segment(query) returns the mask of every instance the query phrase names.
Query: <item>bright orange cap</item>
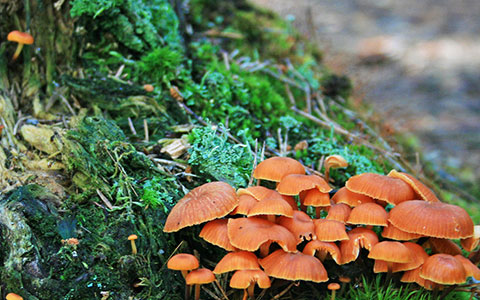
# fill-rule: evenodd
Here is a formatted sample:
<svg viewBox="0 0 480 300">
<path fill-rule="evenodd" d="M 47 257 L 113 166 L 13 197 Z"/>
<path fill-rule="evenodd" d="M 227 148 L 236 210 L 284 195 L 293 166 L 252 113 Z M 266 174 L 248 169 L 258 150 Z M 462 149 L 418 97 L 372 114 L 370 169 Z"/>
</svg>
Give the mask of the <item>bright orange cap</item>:
<svg viewBox="0 0 480 300">
<path fill-rule="evenodd" d="M 24 299 L 20 296 L 14 293 L 10 293 L 6 295 L 6 300 L 22 300 Z"/>
<path fill-rule="evenodd" d="M 14 30 L 8 34 L 7 39 L 9 41 L 17 42 L 23 44 L 33 44 L 34 42 L 34 38 L 29 33 L 21 32 L 17 30 Z"/>
</svg>

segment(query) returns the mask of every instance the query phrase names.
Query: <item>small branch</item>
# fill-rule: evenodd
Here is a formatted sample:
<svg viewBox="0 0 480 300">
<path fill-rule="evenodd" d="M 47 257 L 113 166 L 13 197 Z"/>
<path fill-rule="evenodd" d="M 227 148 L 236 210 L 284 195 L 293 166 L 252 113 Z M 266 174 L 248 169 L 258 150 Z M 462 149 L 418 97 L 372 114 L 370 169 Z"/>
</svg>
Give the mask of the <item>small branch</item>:
<svg viewBox="0 0 480 300">
<path fill-rule="evenodd" d="M 148 143 L 149 141 L 149 132 L 148 123 L 146 119 L 143 120 L 144 126 L 144 133 L 145 137 L 144 141 Z"/>
<path fill-rule="evenodd" d="M 151 158 L 154 162 L 165 165 L 169 165 L 178 167 L 184 170 L 185 170 L 189 167 L 187 165 L 173 161 L 168 160 L 164 159 L 156 158 Z"/>
<path fill-rule="evenodd" d="M 133 135 L 137 135 L 137 133 L 133 123 L 130 117 L 127 118 L 128 120 L 129 127 Z"/>
</svg>

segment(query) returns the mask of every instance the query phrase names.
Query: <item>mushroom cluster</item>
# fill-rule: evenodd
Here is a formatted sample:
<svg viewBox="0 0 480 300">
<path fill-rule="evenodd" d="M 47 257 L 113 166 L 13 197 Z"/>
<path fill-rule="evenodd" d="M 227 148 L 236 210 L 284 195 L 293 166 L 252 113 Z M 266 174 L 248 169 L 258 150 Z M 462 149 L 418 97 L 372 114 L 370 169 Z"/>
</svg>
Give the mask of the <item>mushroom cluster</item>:
<svg viewBox="0 0 480 300">
<path fill-rule="evenodd" d="M 451 240 L 460 238 L 462 247 L 469 253 L 477 247 L 480 235 L 475 234 L 474 225 L 468 213 L 460 207 L 440 202 L 431 190 L 411 175 L 393 170 L 387 175 L 368 173 L 352 176 L 341 189 L 334 191 L 325 179 L 317 175 L 308 175 L 304 166 L 294 159 L 283 157 L 274 157 L 262 161 L 255 169 L 253 175 L 259 185 L 235 190 L 225 182 L 210 182 L 194 189 L 178 202 L 169 214 L 164 228 L 164 232 L 174 232 L 186 227 L 206 223 L 199 235 L 208 242 L 230 252 L 218 262 L 212 273 L 218 274 L 233 272 L 230 283 L 231 288 L 244 289 L 244 298 L 253 297 L 255 282 L 261 288 L 269 288 L 270 277 L 293 281 L 328 282 L 329 277 L 323 263 L 328 259 L 339 265 L 355 263 L 362 248 L 369 252 L 368 257 L 374 261 L 374 273 L 386 272 L 389 281 L 393 273 L 404 271 L 401 282 L 414 282 L 427 289 L 464 283 L 470 275 L 480 281 L 480 269 L 462 254 L 461 248 Z M 275 182 L 276 190 L 260 186 L 260 181 Z M 342 274 L 335 273 L 331 278 L 338 280 Z M 339 157 L 334 160 L 342 162 L 341 166 L 346 166 Z"/>
</svg>

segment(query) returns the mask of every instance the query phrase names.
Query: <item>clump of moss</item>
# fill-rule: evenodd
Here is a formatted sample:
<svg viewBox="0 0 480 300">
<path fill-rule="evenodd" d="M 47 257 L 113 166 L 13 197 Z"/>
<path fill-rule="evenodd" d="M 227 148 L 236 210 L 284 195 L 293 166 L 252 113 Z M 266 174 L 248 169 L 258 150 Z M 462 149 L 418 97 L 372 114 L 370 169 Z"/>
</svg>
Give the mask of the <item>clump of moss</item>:
<svg viewBox="0 0 480 300">
<path fill-rule="evenodd" d="M 189 150 L 190 156 L 188 163 L 198 171 L 198 173 L 212 179 L 226 182 L 235 187 L 245 187 L 252 171 L 253 163 L 253 155 L 248 145 L 236 145 L 228 142 L 226 134 L 217 135 L 216 129 L 209 127 L 195 128 L 189 136 L 191 147 Z"/>
</svg>

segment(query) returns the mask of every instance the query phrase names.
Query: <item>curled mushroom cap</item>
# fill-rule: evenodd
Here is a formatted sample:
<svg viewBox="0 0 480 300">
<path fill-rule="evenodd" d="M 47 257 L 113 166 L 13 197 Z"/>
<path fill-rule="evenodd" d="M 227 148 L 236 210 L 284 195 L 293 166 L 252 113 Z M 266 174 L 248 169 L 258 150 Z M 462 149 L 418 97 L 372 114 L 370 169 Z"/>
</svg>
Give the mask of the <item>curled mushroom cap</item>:
<svg viewBox="0 0 480 300">
<path fill-rule="evenodd" d="M 324 242 L 316 240 L 310 242 L 305 245 L 303 252 L 304 254 L 312 256 L 316 255 L 318 257 L 322 260 L 326 258 L 328 253 L 332 258 L 338 265 L 342 263 L 340 250 L 336 244 L 332 242 Z"/>
<path fill-rule="evenodd" d="M 368 256 L 368 258 L 379 260 L 382 260 L 387 262 L 404 263 L 408 263 L 413 261 L 413 255 L 410 250 L 406 246 L 399 242 L 389 241 L 383 241 L 376 244 L 371 250 Z"/>
<path fill-rule="evenodd" d="M 285 251 L 296 252 L 296 248 L 297 242 L 292 233 L 285 228 L 269 221 L 258 217 L 247 217 L 249 218 L 228 219 L 228 236 L 232 245 L 240 249 L 250 251 L 255 251 L 263 244 L 267 242 L 277 242 Z"/>
<path fill-rule="evenodd" d="M 268 275 L 277 278 L 289 280 L 303 280 L 317 282 L 323 282 L 328 281 L 327 273 L 323 265 L 319 260 L 312 256 L 304 254 L 300 252 L 294 253 L 288 253 L 280 249 L 260 260 L 260 264 Z"/>
<path fill-rule="evenodd" d="M 307 214 L 302 211 L 293 211 L 293 218 L 286 217 L 282 217 L 278 218 L 277 223 L 282 226 L 286 228 L 291 232 L 292 232 L 296 239 L 297 239 L 297 243 L 301 243 L 303 241 L 316 240 L 315 230 L 315 226 L 313 221 Z"/>
<path fill-rule="evenodd" d="M 432 253 L 438 253 L 449 254 L 453 256 L 462 254 L 462 250 L 461 249 L 457 244 L 452 241 L 447 239 L 433 238 L 429 238 L 426 244 L 427 244 L 431 247 Z"/>
<path fill-rule="evenodd" d="M 378 242 L 378 237 L 375 232 L 370 229 L 365 228 L 361 227 L 358 227 L 348 232 L 349 240 L 345 240 L 340 242 L 340 247 L 342 259 L 342 264 L 348 263 L 357 259 L 361 248 L 366 248 L 369 252 Z"/>
<path fill-rule="evenodd" d="M 413 260 L 407 263 L 393 263 L 392 273 L 398 272 L 412 270 L 417 268 L 421 266 L 429 256 L 421 246 L 417 244 L 410 242 L 406 242 L 402 244 L 410 250 Z M 375 260 L 374 271 L 375 273 L 384 272 L 388 272 L 388 265 L 386 261 L 379 260 Z"/>
<path fill-rule="evenodd" d="M 339 155 L 331 155 L 327 157 L 326 156 L 324 163 L 325 167 L 328 168 L 343 168 L 348 167 L 348 163 L 345 158 Z"/>
<path fill-rule="evenodd" d="M 389 212 L 389 219 L 390 223 L 401 230 L 406 232 L 420 234 L 426 236 L 450 239 L 465 238 L 471 237 L 474 232 L 474 227 L 473 222 L 469 215 L 463 208 L 453 205 L 437 202 L 429 202 L 421 200 L 413 200 L 400 203 Z"/>
<path fill-rule="evenodd" d="M 237 252 L 231 252 L 224 256 L 216 266 L 213 272 L 216 274 L 224 273 L 236 270 L 250 270 L 261 269 L 258 263 L 258 259 L 254 253 L 246 251 L 239 251 Z"/>
<path fill-rule="evenodd" d="M 418 267 L 418 268 L 411 270 L 406 271 L 403 275 L 400 281 L 403 282 L 414 282 L 428 290 L 432 290 L 441 286 L 429 280 L 426 280 L 419 276 L 421 268 L 422 267 Z"/>
<path fill-rule="evenodd" d="M 346 222 L 350 214 L 352 209 L 347 205 L 343 203 L 339 203 L 337 204 L 333 204 L 330 208 L 327 215 L 326 219 L 331 220 L 335 220 L 343 223 L 347 223 Z"/>
<path fill-rule="evenodd" d="M 234 215 L 238 214 L 247 215 L 249 210 L 258 202 L 258 200 L 251 196 L 247 194 L 243 194 L 238 196 L 239 200 L 238 205 L 230 214 L 230 215 Z"/>
<path fill-rule="evenodd" d="M 253 176 L 256 179 L 268 180 L 270 181 L 279 182 L 286 176 L 290 174 L 305 174 L 305 168 L 302 164 L 295 160 L 291 158 L 285 157 L 273 157 L 265 160 L 258 164 L 254 171 Z"/>
<path fill-rule="evenodd" d="M 208 242 L 212 244 L 220 247 L 228 251 L 233 251 L 236 249 L 231 244 L 228 238 L 227 227 L 227 219 L 216 219 L 218 220 L 213 220 L 205 224 L 200 233 L 199 236 Z"/>
<path fill-rule="evenodd" d="M 434 254 L 428 258 L 422 266 L 420 272 L 420 277 L 433 282 L 446 285 L 459 284 L 464 283 L 467 277 L 465 269 L 460 261 L 456 259 L 452 256 L 447 254 Z"/>
<path fill-rule="evenodd" d="M 315 229 L 315 233 L 319 241 L 324 241 L 331 242 L 344 240 L 348 240 L 349 238 L 346 232 L 345 225 L 341 222 L 333 220 L 323 219 L 314 219 Z"/>
<path fill-rule="evenodd" d="M 303 191 L 308 190 L 315 188 L 323 193 L 329 193 L 332 189 L 327 183 L 324 179 L 319 176 L 315 175 L 306 175 L 292 174 L 284 177 L 277 186 L 277 190 L 280 194 L 285 195 L 289 195 L 291 196 L 301 194 L 299 193 Z"/>
<path fill-rule="evenodd" d="M 455 255 L 454 258 L 461 262 L 465 269 L 467 277 L 473 277 L 477 280 L 480 280 L 480 269 L 469 260 L 461 255 Z"/>
<path fill-rule="evenodd" d="M 394 205 L 398 204 L 405 201 L 414 199 L 415 195 L 414 190 L 406 183 L 400 179 L 395 178 L 373 173 L 363 173 L 352 177 L 347 181 L 345 185 L 350 191 L 368 196 L 375 199 L 382 200 Z"/>
<path fill-rule="evenodd" d="M 383 236 L 382 237 L 390 239 L 402 241 L 406 241 L 420 238 L 423 235 L 413 233 L 409 233 L 401 230 L 392 225 L 389 221 L 388 224 L 383 230 L 381 234 Z"/>
<path fill-rule="evenodd" d="M 238 204 L 238 199 L 235 190 L 228 184 L 224 182 L 211 182 L 195 188 L 182 198 L 172 209 L 167 218 L 164 228 L 164 232 L 174 232 L 186 227 L 191 226 L 222 217 L 230 213 Z"/>
<path fill-rule="evenodd" d="M 259 270 L 239 270 L 234 273 L 230 281 L 230 287 L 238 289 L 247 289 L 253 282 L 253 284 L 257 283 L 258 286 L 263 289 L 269 288 L 271 286 L 271 282 L 268 276 L 262 270 L 258 269 Z"/>
<path fill-rule="evenodd" d="M 387 176 L 400 179 L 404 181 L 411 186 L 414 190 L 421 198 L 422 199 L 431 202 L 440 202 L 440 201 L 436 196 L 430 189 L 417 179 L 411 175 L 406 173 L 395 171 L 397 170 L 391 170 L 389 174 Z"/>
<path fill-rule="evenodd" d="M 270 215 L 278 215 L 290 217 L 293 217 L 293 210 L 291 206 L 278 192 L 274 191 L 270 191 L 270 193 L 263 198 L 252 206 L 248 212 L 247 216 Z"/>
<path fill-rule="evenodd" d="M 461 239 L 460 243 L 465 251 L 470 252 L 474 250 L 478 245 L 480 240 L 480 225 L 475 225 L 474 228 L 474 234 L 472 237 L 464 239 Z"/>
</svg>

